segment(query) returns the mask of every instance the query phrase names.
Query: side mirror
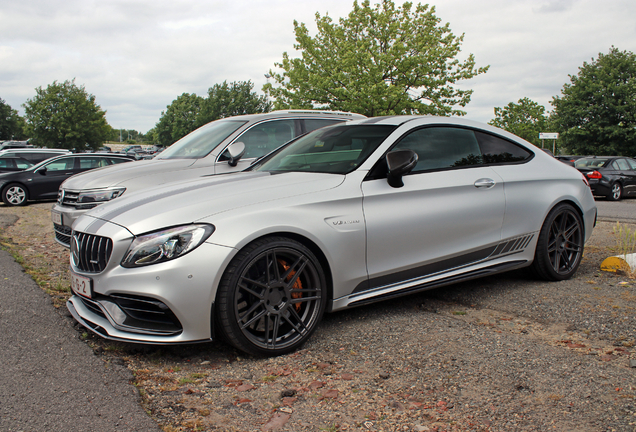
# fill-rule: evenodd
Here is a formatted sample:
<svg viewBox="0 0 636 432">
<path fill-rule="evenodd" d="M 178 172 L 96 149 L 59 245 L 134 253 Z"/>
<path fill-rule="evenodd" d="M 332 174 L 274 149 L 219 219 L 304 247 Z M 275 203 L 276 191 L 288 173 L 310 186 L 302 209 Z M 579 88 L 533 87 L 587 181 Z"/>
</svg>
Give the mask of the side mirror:
<svg viewBox="0 0 636 432">
<path fill-rule="evenodd" d="M 387 178 L 388 183 L 391 187 L 398 188 L 404 186 L 402 179 L 402 177 L 412 171 L 412 170 L 417 164 L 419 155 L 410 149 L 404 149 L 402 150 L 395 150 L 388 153 L 387 152 L 386 159 L 388 171 Z"/>
<path fill-rule="evenodd" d="M 235 142 L 230 145 L 227 149 L 230 157 L 228 164 L 233 167 L 237 165 L 238 162 L 245 152 L 245 143 L 238 141 L 240 142 Z"/>
<path fill-rule="evenodd" d="M 37 170 L 38 174 L 42 175 L 46 175 L 47 171 L 47 168 L 48 167 L 45 166 L 41 167 L 41 168 Z"/>
</svg>

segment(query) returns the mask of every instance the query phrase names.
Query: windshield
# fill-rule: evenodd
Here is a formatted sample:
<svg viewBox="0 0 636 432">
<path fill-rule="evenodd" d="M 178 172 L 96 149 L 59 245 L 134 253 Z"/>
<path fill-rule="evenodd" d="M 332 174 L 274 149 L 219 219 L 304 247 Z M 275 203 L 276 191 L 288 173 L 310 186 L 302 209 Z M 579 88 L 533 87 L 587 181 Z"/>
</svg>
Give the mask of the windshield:
<svg viewBox="0 0 636 432">
<path fill-rule="evenodd" d="M 282 172 L 293 171 L 345 174 L 355 170 L 384 140 L 395 128 L 395 126 L 379 125 L 337 125 L 316 130 L 300 138 L 286 146 L 252 167 L 254 171 Z"/>
<path fill-rule="evenodd" d="M 575 161 L 575 168 L 598 168 L 604 166 L 608 160 L 608 158 L 582 158 Z"/>
<path fill-rule="evenodd" d="M 177 141 L 157 156 L 156 159 L 198 159 L 206 156 L 224 140 L 246 123 L 246 121 L 230 120 L 221 120 L 213 122 L 194 131 Z"/>
</svg>

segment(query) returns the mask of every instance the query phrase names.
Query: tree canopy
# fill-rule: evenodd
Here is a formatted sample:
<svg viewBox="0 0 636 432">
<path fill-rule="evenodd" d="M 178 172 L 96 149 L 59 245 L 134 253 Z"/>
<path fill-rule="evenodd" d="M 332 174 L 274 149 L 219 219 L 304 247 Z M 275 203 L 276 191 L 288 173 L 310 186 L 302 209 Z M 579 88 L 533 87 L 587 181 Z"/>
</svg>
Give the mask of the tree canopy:
<svg viewBox="0 0 636 432">
<path fill-rule="evenodd" d="M 518 103 L 510 102 L 506 107 L 494 107 L 495 118 L 487 123 L 491 125 L 501 128 L 518 136 L 540 147 L 539 133 L 544 132 L 550 132 L 546 130 L 548 120 L 545 114 L 545 107 L 537 103 L 526 97 L 518 100 Z"/>
<path fill-rule="evenodd" d="M 475 68 L 475 58 L 471 53 L 464 62 L 457 59 L 464 36 L 454 36 L 448 24 L 440 25 L 441 19 L 435 15 L 435 8 L 419 4 L 414 7 L 409 1 L 397 8 L 391 0 L 383 0 L 372 8 L 368 0 L 359 3 L 355 0 L 348 18 L 341 18 L 337 24 L 327 15 L 316 14 L 317 36 L 311 37 L 305 24 L 294 21 L 295 49 L 301 52 L 301 58 L 292 58 L 284 51 L 282 61 L 274 65 L 283 70 L 281 74 L 270 70 L 268 76 L 272 78 L 277 86 L 267 83 L 263 88 L 264 92 L 275 99 L 275 108 L 318 108 L 356 112 L 369 116 L 396 114 L 466 114 L 456 107 L 465 107 L 469 102 L 473 90 L 460 90 L 455 85 L 458 81 L 471 78 L 487 71 L 488 67 Z"/>
<path fill-rule="evenodd" d="M 167 146 L 196 129 L 199 125 L 198 118 L 204 99 L 196 94 L 183 93 L 168 106 L 166 111 L 161 113 L 161 117 L 159 121 L 155 126 L 157 139 L 160 145 Z"/>
<path fill-rule="evenodd" d="M 161 118 L 149 135 L 153 135 L 160 145 L 168 146 L 197 128 L 211 121 L 231 116 L 267 112 L 271 111 L 271 104 L 265 96 L 260 96 L 253 92 L 253 82 L 249 81 L 225 82 L 209 87 L 207 99 L 193 94 L 184 93 L 176 99 L 168 106 L 166 111 L 161 113 Z"/>
<path fill-rule="evenodd" d="M 49 147 L 56 147 L 70 149 L 85 149 L 87 145 L 96 150 L 110 135 L 111 129 L 106 120 L 104 111 L 95 103 L 95 96 L 88 94 L 84 87 L 75 85 L 75 80 L 61 83 L 55 81 L 44 89 L 40 87 L 36 88 L 36 96 L 32 99 L 28 99 L 24 105 L 28 131 L 34 144 Z"/>
<path fill-rule="evenodd" d="M 24 138 L 24 130 L 25 122 L 23 118 L 19 116 L 17 110 L 13 109 L 0 97 L 0 140 L 18 140 Z"/>
<path fill-rule="evenodd" d="M 636 56 L 632 53 L 612 47 L 608 54 L 599 53 L 598 58 L 589 63 L 584 62 L 577 75 L 570 75 L 570 82 L 564 85 L 560 96 L 554 96 L 552 103 L 554 109 L 551 119 L 558 127 L 566 147 L 575 154 L 620 155 L 632 156 L 636 154 Z"/>
</svg>

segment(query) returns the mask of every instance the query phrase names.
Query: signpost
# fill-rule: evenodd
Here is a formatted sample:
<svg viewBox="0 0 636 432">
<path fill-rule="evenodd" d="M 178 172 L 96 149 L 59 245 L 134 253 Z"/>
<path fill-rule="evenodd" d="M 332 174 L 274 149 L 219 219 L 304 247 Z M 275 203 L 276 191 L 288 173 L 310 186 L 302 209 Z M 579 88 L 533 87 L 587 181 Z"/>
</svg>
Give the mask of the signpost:
<svg viewBox="0 0 636 432">
<path fill-rule="evenodd" d="M 552 153 L 555 154 L 556 152 L 556 148 L 555 150 L 556 145 L 556 141 L 559 137 L 559 133 L 544 133 L 539 133 L 539 137 L 542 141 L 542 148 L 544 148 L 544 140 L 547 139 L 552 139 L 553 141 L 553 149 Z"/>
</svg>

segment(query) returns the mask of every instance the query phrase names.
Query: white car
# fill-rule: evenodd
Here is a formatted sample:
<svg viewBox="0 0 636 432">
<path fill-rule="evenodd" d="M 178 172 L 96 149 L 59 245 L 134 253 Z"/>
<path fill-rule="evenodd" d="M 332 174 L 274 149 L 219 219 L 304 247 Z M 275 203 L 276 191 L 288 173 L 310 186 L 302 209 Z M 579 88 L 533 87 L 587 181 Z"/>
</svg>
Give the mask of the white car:
<svg viewBox="0 0 636 432">
<path fill-rule="evenodd" d="M 72 296 L 67 305 L 74 318 L 102 337 L 124 341 L 163 344 L 205 341 L 221 336 L 241 350 L 259 355 L 278 355 L 298 348 L 312 333 L 325 313 L 531 265 L 544 280 L 569 279 L 576 271 L 596 220 L 596 206 L 587 181 L 577 170 L 558 161 L 522 139 L 494 127 L 457 118 L 408 116 L 396 116 L 360 120 L 316 130 L 286 145 L 242 172 L 176 183 L 116 199 L 81 216 L 73 227 L 71 252 Z"/>
</svg>

